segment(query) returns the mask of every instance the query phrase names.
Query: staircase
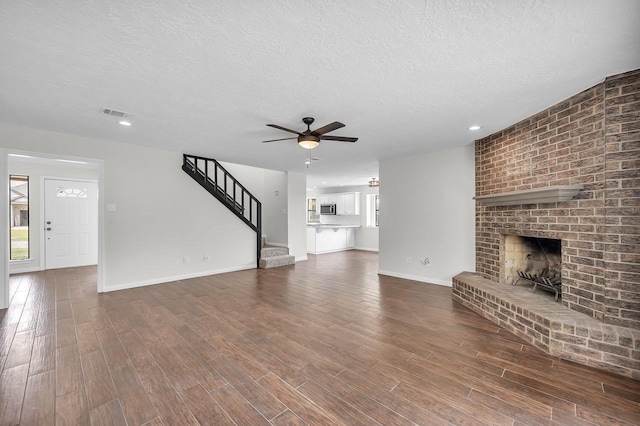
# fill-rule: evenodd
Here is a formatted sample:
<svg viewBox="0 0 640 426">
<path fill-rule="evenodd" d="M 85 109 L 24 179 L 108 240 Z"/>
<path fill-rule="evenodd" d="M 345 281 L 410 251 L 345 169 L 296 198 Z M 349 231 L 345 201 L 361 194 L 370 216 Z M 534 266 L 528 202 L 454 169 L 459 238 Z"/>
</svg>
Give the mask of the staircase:
<svg viewBox="0 0 640 426">
<path fill-rule="evenodd" d="M 283 266 L 295 264 L 295 257 L 289 254 L 289 249 L 282 247 L 271 247 L 267 246 L 262 248 L 261 253 L 261 257 L 259 263 L 259 268 L 263 269 Z"/>
<path fill-rule="evenodd" d="M 249 227 L 256 232 L 256 248 L 257 268 L 268 268 L 287 265 L 295 263 L 295 257 L 290 255 L 287 248 L 273 247 L 263 247 L 261 210 L 262 206 L 258 199 L 254 196 L 227 171 L 220 163 L 213 159 L 191 155 L 183 154 L 183 162 L 182 169 L 212 195 L 216 198 Z"/>
</svg>

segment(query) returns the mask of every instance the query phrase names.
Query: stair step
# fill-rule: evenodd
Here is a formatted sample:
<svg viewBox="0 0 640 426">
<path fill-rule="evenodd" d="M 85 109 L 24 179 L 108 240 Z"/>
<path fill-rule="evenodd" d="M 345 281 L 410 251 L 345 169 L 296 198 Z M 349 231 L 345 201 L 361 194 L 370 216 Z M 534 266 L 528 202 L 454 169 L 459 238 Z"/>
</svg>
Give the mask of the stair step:
<svg viewBox="0 0 640 426">
<path fill-rule="evenodd" d="M 263 247 L 261 250 L 261 258 L 268 258 L 278 256 L 289 255 L 289 249 L 285 247 Z"/>
<path fill-rule="evenodd" d="M 287 255 L 273 256 L 265 258 L 261 258 L 259 262 L 259 267 L 263 269 L 283 266 L 295 264 L 295 257 L 287 254 Z"/>
</svg>

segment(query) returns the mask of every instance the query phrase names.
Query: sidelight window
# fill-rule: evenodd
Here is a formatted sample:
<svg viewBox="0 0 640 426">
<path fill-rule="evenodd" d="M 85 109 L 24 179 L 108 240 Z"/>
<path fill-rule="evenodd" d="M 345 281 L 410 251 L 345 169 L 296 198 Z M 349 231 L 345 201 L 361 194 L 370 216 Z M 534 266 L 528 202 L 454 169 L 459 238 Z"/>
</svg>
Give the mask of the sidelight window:
<svg viewBox="0 0 640 426">
<path fill-rule="evenodd" d="M 368 194 L 366 200 L 367 205 L 366 216 L 366 227 L 379 227 L 379 194 Z"/>
<path fill-rule="evenodd" d="M 10 260 L 23 260 L 30 258 L 29 229 L 29 176 L 10 175 Z"/>
</svg>

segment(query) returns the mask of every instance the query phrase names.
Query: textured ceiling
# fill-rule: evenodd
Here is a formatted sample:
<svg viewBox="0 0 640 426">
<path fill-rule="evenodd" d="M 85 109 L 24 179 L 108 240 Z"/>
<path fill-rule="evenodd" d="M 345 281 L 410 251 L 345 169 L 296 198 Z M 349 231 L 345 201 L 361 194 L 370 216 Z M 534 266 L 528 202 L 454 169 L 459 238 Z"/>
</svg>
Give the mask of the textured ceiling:
<svg viewBox="0 0 640 426">
<path fill-rule="evenodd" d="M 308 186 L 363 185 L 377 173 L 379 160 L 469 144 L 602 81 L 608 75 L 640 68 L 640 3 L 636 0 L 509 0 L 447 1 L 266 0 L 262 1 L 160 0 L 3 0 L 0 4 L 0 118 L 2 122 L 208 156 L 221 160 L 266 168 L 308 173 Z M 264 125 L 269 122 L 303 131 L 303 116 L 316 117 L 316 128 L 338 119 L 347 126 L 331 134 L 360 137 L 356 144 L 325 141 L 311 154 L 321 159 L 306 170 L 305 152 L 292 141 L 263 144 L 259 141 L 289 136 Z M 99 111 L 103 106 L 132 113 L 134 125 L 126 129 Z M 477 133 L 467 130 L 472 123 L 483 126 Z"/>
</svg>

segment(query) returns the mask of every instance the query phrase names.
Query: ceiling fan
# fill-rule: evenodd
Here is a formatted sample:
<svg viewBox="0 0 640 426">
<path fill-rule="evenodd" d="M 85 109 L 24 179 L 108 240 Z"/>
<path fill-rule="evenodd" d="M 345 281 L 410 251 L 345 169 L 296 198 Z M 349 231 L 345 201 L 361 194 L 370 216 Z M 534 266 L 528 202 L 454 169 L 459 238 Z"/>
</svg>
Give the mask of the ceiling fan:
<svg viewBox="0 0 640 426">
<path fill-rule="evenodd" d="M 314 122 L 314 118 L 310 117 L 303 117 L 302 122 L 307 125 L 307 131 L 301 132 L 285 128 L 275 124 L 267 124 L 267 126 L 299 135 L 297 137 L 293 137 L 278 139 L 263 141 L 263 143 L 297 139 L 298 143 L 301 147 L 309 150 L 317 147 L 321 140 L 328 140 L 344 142 L 356 142 L 359 138 L 350 137 L 325 135 L 328 133 L 343 127 L 345 126 L 344 124 L 336 121 L 312 131 L 309 126 Z"/>
</svg>

